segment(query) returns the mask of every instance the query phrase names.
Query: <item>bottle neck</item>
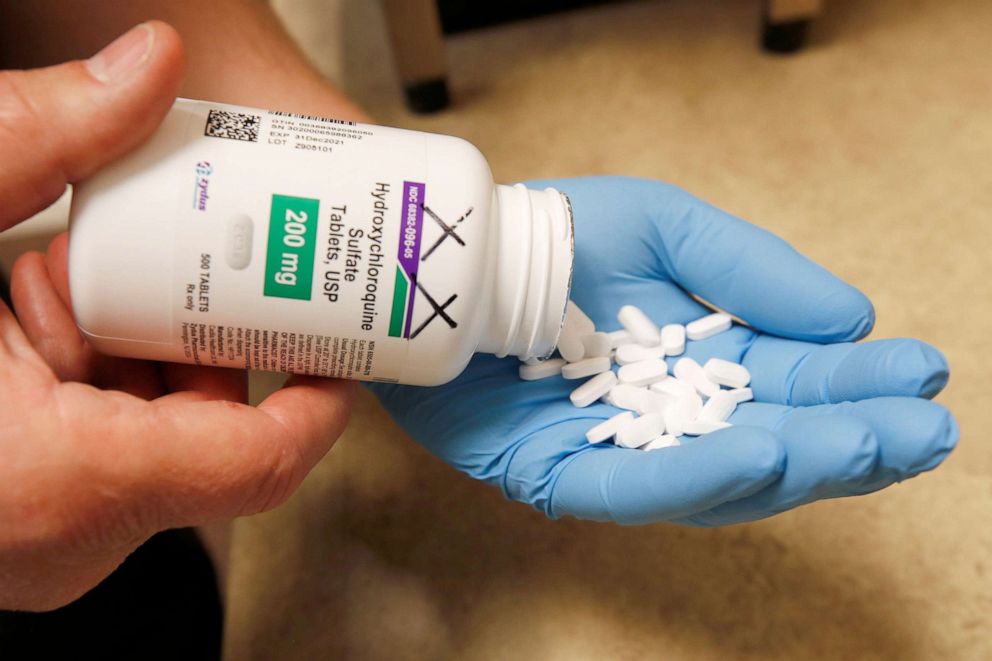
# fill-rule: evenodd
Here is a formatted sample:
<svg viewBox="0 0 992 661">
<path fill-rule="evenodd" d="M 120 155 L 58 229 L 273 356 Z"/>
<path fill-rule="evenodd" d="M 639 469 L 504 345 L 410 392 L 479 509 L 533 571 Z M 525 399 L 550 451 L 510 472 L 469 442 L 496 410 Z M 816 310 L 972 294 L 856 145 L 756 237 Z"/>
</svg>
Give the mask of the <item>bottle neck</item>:
<svg viewBox="0 0 992 661">
<path fill-rule="evenodd" d="M 496 260 L 492 298 L 492 313 L 487 332 L 479 346 L 479 352 L 491 353 L 501 357 L 511 355 L 524 358 L 549 356 L 556 346 L 570 290 L 574 247 L 571 205 L 565 195 L 551 188 L 540 191 L 527 189 L 522 183 L 511 186 L 496 185 L 494 195 L 494 218 L 496 225 Z"/>
</svg>

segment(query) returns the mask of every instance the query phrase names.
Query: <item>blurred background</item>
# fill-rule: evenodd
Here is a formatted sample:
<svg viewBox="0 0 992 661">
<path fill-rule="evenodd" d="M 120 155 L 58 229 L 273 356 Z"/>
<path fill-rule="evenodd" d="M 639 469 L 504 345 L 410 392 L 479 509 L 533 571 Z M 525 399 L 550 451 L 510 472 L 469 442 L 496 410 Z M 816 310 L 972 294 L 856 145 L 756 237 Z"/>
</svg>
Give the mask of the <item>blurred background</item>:
<svg viewBox="0 0 992 661">
<path fill-rule="evenodd" d="M 961 445 L 939 470 L 872 496 L 814 504 L 764 522 L 704 531 L 663 524 L 637 528 L 565 520 L 555 522 L 450 469 L 403 436 L 368 395 L 362 397 L 351 428 L 294 497 L 278 510 L 235 523 L 226 581 L 225 658 L 234 659 L 984 659 L 992 658 L 992 459 L 986 437 L 992 414 L 982 394 L 990 371 L 992 219 L 992 62 L 989 49 L 992 3 L 975 0 L 828 0 L 806 28 L 804 47 L 787 57 L 760 48 L 769 35 L 761 0 L 629 0 L 601 3 L 445 35 L 441 43 L 449 108 L 429 116 L 409 112 L 382 3 L 366 0 L 274 0 L 278 13 L 318 67 L 384 124 L 459 135 L 475 143 L 488 157 L 498 182 L 609 173 L 661 178 L 780 235 L 870 296 L 878 310 L 875 337 L 915 336 L 943 349 L 953 369 L 949 387 L 940 397 L 961 423 Z M 21 227 L 0 249 L 12 251 L 35 230 Z M 786 30 L 786 45 L 802 35 Z"/>
</svg>

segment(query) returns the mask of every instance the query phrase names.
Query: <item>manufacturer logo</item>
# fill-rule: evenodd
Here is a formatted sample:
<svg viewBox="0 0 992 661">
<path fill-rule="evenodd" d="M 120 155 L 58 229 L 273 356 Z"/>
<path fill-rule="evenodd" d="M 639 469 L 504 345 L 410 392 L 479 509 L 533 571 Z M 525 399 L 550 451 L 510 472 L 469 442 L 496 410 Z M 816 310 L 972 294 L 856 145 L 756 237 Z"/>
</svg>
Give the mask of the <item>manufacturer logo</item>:
<svg viewBox="0 0 992 661">
<path fill-rule="evenodd" d="M 200 211 L 205 211 L 209 197 L 208 190 L 209 189 L 210 177 L 213 173 L 213 169 L 211 163 L 207 161 L 201 161 L 196 164 L 195 171 L 195 179 L 193 201 L 193 208 Z"/>
</svg>

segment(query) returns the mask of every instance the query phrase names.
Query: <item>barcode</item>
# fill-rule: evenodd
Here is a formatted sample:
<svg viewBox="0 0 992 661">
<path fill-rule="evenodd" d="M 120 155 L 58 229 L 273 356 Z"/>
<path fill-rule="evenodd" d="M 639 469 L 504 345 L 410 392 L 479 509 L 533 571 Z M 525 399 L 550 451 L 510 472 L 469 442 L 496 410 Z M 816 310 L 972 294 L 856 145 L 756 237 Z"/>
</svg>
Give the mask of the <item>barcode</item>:
<svg viewBox="0 0 992 661">
<path fill-rule="evenodd" d="M 204 136 L 223 138 L 244 141 L 257 142 L 260 125 L 261 117 L 256 115 L 222 110 L 210 109 L 208 115 L 204 132 Z"/>
<path fill-rule="evenodd" d="M 291 113 L 279 111 L 269 111 L 271 115 L 282 117 L 289 117 L 299 119 L 324 122 L 351 126 L 355 126 L 356 122 L 352 121 L 302 114 Z"/>
</svg>

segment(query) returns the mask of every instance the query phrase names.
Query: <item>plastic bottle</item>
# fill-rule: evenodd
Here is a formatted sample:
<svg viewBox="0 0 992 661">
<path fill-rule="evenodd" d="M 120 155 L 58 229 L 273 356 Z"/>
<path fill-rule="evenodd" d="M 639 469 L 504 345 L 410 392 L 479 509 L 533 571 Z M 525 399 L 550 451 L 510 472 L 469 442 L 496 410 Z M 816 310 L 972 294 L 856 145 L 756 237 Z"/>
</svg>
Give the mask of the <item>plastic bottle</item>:
<svg viewBox="0 0 992 661">
<path fill-rule="evenodd" d="M 549 355 L 555 347 L 569 292 L 573 251 L 571 212 L 567 198 L 557 191 L 495 185 L 485 159 L 475 147 L 459 138 L 315 117 L 179 99 L 148 143 L 75 188 L 70 219 L 69 275 L 73 307 L 79 329 L 98 351 L 119 356 L 422 385 L 442 384 L 459 375 L 475 351 L 526 358 Z"/>
</svg>

